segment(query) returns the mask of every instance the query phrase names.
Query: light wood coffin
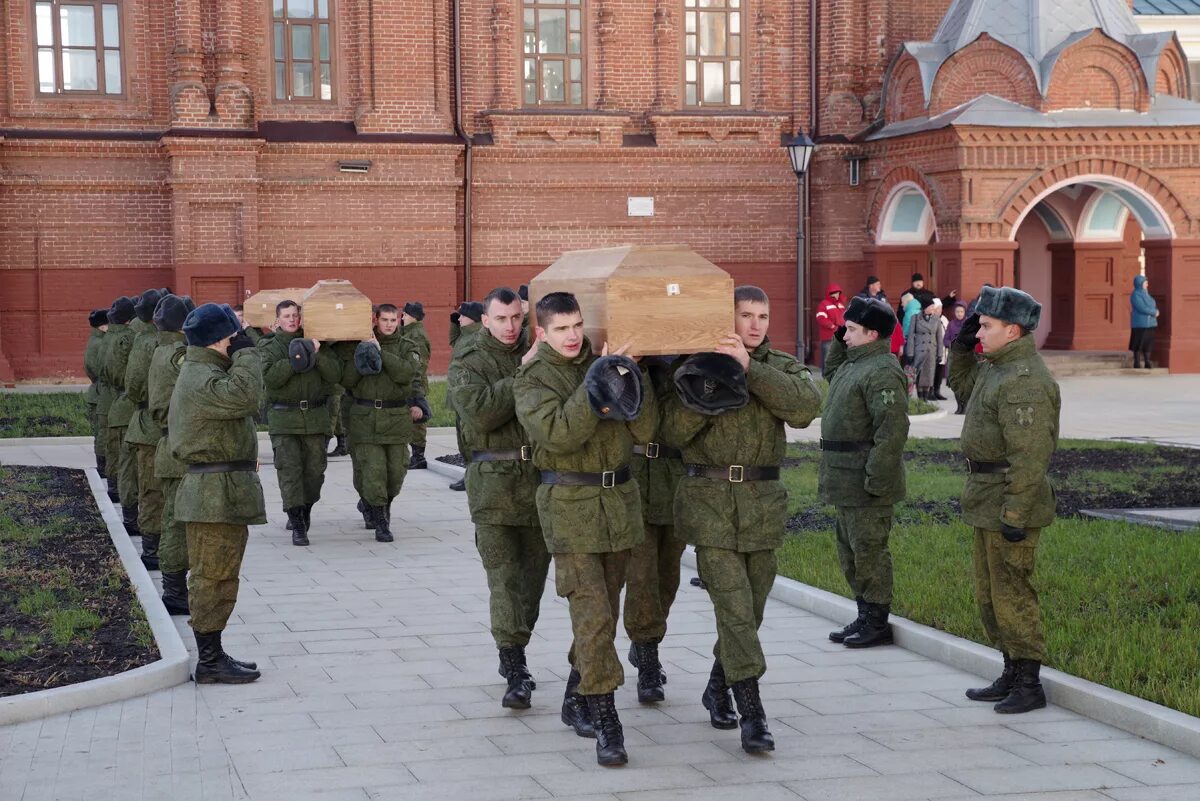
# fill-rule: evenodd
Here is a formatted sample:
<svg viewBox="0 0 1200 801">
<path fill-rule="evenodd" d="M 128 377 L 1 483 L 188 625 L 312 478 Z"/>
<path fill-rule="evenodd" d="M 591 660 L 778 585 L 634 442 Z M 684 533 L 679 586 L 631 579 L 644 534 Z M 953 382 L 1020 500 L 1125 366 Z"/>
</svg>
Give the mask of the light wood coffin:
<svg viewBox="0 0 1200 801">
<path fill-rule="evenodd" d="M 304 295 L 310 290 L 306 288 L 263 289 L 243 302 L 245 323 L 253 327 L 260 328 L 272 328 L 276 319 L 276 308 L 277 304 L 286 300 L 291 300 L 300 304 Z"/>
<path fill-rule="evenodd" d="M 730 275 L 684 245 L 641 245 L 567 252 L 529 283 L 531 314 L 538 300 L 550 292 L 563 291 L 575 293 L 584 318 L 585 332 L 598 354 L 606 340 L 614 350 L 631 341 L 630 355 L 664 355 L 712 351 L 720 339 L 734 330 L 733 292 L 735 283 Z"/>
<path fill-rule="evenodd" d="M 348 280 L 323 280 L 317 282 L 302 298 L 302 325 L 305 336 L 323 341 L 332 340 L 357 340 L 368 339 L 373 335 L 372 320 L 372 301 L 359 291 Z"/>
</svg>

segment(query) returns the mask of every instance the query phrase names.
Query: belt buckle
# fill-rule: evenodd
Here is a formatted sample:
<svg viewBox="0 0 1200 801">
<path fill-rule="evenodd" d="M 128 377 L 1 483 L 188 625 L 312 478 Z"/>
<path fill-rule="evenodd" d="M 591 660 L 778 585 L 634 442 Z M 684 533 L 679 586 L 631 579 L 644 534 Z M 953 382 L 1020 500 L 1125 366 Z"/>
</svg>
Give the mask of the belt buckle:
<svg viewBox="0 0 1200 801">
<path fill-rule="evenodd" d="M 601 484 L 602 488 L 615 488 L 615 471 L 604 471 L 602 474 L 602 482 Z"/>
<path fill-rule="evenodd" d="M 521 445 L 519 451 L 519 457 L 521 461 L 532 461 L 532 445 Z"/>
<path fill-rule="evenodd" d="M 728 473 L 728 480 L 732 483 L 744 483 L 744 465 L 730 465 Z"/>
<path fill-rule="evenodd" d="M 306 412 L 309 408 L 309 402 L 306 400 L 301 400 L 299 403 L 299 409 Z"/>
<path fill-rule="evenodd" d="M 659 458 L 660 452 L 660 447 L 658 443 L 651 442 L 646 444 L 645 449 L 645 457 L 649 459 L 654 459 Z"/>
<path fill-rule="evenodd" d="M 383 410 L 383 399 L 374 399 L 374 408 L 378 410 Z"/>
</svg>

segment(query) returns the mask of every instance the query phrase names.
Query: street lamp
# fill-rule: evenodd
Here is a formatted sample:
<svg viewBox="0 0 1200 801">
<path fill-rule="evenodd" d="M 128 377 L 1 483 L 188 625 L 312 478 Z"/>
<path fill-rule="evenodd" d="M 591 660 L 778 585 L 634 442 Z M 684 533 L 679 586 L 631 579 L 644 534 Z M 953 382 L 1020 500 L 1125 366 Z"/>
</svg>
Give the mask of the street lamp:
<svg viewBox="0 0 1200 801">
<path fill-rule="evenodd" d="M 806 355 L 804 331 L 808 316 L 808 282 L 805 246 L 805 219 L 807 186 L 807 171 L 817 144 L 806 134 L 801 132 L 792 139 L 784 143 L 794 172 L 798 180 L 797 203 L 798 216 L 796 242 L 797 308 L 796 343 L 796 354 L 803 364 Z"/>
</svg>

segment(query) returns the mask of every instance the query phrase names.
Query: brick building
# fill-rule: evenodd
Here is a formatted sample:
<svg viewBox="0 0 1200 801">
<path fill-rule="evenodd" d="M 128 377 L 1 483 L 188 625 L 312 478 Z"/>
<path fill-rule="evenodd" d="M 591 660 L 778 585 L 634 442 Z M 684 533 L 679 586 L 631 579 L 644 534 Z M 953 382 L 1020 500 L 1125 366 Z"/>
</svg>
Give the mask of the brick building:
<svg viewBox="0 0 1200 801">
<path fill-rule="evenodd" d="M 1141 255 L 1164 314 L 1160 357 L 1174 370 L 1200 370 L 1200 339 L 1171 324 L 1200 306 L 1182 276 L 1200 260 L 1200 108 L 1191 102 L 1187 53 L 1173 34 L 1142 34 L 1122 0 L 557 0 L 0 0 L 0 300 L 0 380 L 80 372 L 87 310 L 144 287 L 167 285 L 203 300 L 234 301 L 260 288 L 305 285 L 326 277 L 348 278 L 378 302 L 422 299 L 435 344 L 444 343 L 448 312 L 459 300 L 529 278 L 567 249 L 678 241 L 773 294 L 775 343 L 790 350 L 795 343 L 797 184 L 780 141 L 801 128 L 822 142 L 811 169 L 809 301 L 832 279 L 853 288 L 874 271 L 896 297 L 918 269 L 938 288 L 972 296 L 983 282 L 1017 282 L 1045 300 L 1051 319 L 1040 335 L 1053 348 L 1122 349 L 1128 321 L 1126 294 Z M 448 348 L 435 350 L 434 370 L 445 369 Z"/>
</svg>

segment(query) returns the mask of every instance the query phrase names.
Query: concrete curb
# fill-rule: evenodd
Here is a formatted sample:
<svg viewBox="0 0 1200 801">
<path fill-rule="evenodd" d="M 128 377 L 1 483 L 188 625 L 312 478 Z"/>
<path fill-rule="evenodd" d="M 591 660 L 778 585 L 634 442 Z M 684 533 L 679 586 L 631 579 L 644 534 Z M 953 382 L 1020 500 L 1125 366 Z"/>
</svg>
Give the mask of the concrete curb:
<svg viewBox="0 0 1200 801">
<path fill-rule="evenodd" d="M 12 724 L 131 698 L 178 685 L 190 679 L 190 658 L 177 629 L 159 599 L 156 588 L 107 495 L 107 487 L 92 467 L 85 470 L 93 495 L 152 630 L 161 657 L 156 662 L 118 674 L 62 687 L 0 699 L 0 725 Z"/>
<path fill-rule="evenodd" d="M 428 456 L 427 462 L 431 471 L 455 480 L 465 477 L 465 468 L 439 461 L 432 456 Z"/>
<path fill-rule="evenodd" d="M 1049 668 L 1044 668 L 1040 677 L 1051 702 L 1090 718 L 1200 758 L 1200 719 L 1098 684 Z M 900 617 L 892 616 L 891 620 L 895 641 L 898 646 L 965 671 L 990 679 L 999 674 L 1003 667 L 1001 656 L 993 649 Z M 856 604 L 852 600 L 778 575 L 769 597 L 836 622 L 847 622 L 857 614 Z M 696 557 L 690 546 L 683 555 L 683 565 L 696 569 Z"/>
</svg>

